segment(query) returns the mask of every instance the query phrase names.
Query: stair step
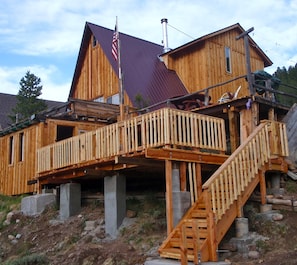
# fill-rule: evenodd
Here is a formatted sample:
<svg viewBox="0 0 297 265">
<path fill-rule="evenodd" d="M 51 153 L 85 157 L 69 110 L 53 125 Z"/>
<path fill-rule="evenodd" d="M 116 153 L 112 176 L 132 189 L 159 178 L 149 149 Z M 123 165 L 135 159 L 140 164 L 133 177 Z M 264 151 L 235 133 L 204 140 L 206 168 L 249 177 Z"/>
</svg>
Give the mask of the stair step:
<svg viewBox="0 0 297 265">
<path fill-rule="evenodd" d="M 179 259 L 181 258 L 181 249 L 179 248 L 165 248 L 167 249 L 163 249 L 160 253 L 160 256 L 164 258 Z M 187 250 L 187 257 L 188 261 L 193 261 L 194 259 L 194 255 L 193 250 Z"/>
<path fill-rule="evenodd" d="M 194 218 L 205 218 L 207 217 L 207 213 L 206 210 L 194 210 L 191 212 L 191 216 Z"/>
<path fill-rule="evenodd" d="M 179 248 L 181 244 L 180 239 L 176 238 L 175 238 L 170 241 L 170 246 L 174 248 Z M 194 243 L 192 237 L 191 239 L 187 238 L 186 241 L 186 245 L 189 250 L 194 248 Z M 198 249 L 200 245 L 201 247 L 203 243 L 204 243 L 205 239 L 206 238 L 200 238 L 197 243 L 198 243 Z"/>
<path fill-rule="evenodd" d="M 187 225 L 185 226 L 192 228 L 193 225 L 197 225 L 199 229 L 200 228 L 204 228 L 207 227 L 207 220 L 205 218 L 201 219 L 197 219 L 193 218 L 194 219 L 187 219 L 182 222 L 185 224 Z"/>
</svg>

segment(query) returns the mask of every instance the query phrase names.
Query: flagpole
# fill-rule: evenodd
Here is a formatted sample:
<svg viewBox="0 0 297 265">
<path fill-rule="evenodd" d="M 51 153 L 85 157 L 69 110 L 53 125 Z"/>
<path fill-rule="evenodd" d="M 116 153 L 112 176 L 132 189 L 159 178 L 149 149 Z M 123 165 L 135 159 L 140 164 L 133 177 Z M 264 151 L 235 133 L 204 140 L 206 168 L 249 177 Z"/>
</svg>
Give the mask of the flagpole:
<svg viewBox="0 0 297 265">
<path fill-rule="evenodd" d="M 118 67 L 119 85 L 119 90 L 120 108 L 120 119 L 121 121 L 124 120 L 124 116 L 125 112 L 124 107 L 124 95 L 123 82 L 121 64 L 121 45 L 119 33 L 118 26 L 118 19 L 116 16 L 116 25 L 118 46 Z"/>
</svg>

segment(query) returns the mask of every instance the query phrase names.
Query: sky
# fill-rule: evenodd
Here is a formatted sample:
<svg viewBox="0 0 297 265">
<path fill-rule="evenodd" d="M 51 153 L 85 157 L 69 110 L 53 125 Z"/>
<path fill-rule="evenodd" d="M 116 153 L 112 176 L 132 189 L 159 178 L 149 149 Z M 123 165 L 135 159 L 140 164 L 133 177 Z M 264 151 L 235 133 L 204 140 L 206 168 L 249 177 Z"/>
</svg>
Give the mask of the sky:
<svg viewBox="0 0 297 265">
<path fill-rule="evenodd" d="M 10 94 L 17 94 L 20 88 L 19 83 L 28 71 L 41 78 L 42 94 L 41 98 L 49 100 L 62 101 L 67 101 L 84 29 L 86 21 L 114 30 L 116 18 L 118 16 L 118 27 L 120 32 L 162 45 L 162 31 L 161 18 L 168 18 L 168 43 L 170 48 L 175 48 L 202 36 L 238 23 L 246 30 L 255 27 L 250 35 L 253 39 L 272 61 L 273 65 L 265 69 L 270 74 L 274 73 L 277 67 L 285 67 L 294 66 L 297 62 L 297 0 L 251 0 L 247 1 L 229 0 L 122 0 L 94 0 L 90 1 L 74 0 L 1 0 L 0 19 L 0 92 Z"/>
</svg>

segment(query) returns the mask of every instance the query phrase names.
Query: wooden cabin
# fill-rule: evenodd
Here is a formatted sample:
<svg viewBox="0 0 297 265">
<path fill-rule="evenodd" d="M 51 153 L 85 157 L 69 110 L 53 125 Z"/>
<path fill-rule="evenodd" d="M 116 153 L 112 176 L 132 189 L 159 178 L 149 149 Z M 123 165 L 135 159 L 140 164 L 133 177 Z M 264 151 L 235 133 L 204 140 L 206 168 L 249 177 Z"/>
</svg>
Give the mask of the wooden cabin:
<svg viewBox="0 0 297 265">
<path fill-rule="evenodd" d="M 0 194 L 15 195 L 27 193 L 35 193 L 39 191 L 39 187 L 36 180 L 37 159 L 36 155 L 39 148 L 53 144 L 68 138 L 88 132 L 110 123 L 114 122 L 119 114 L 119 107 L 115 105 L 90 102 L 79 100 L 72 100 L 67 103 L 62 103 L 46 111 L 37 114 L 31 118 L 12 125 L 0 131 L 0 148 L 1 152 L 0 167 Z M 84 144 L 80 143 L 81 147 Z"/>
<path fill-rule="evenodd" d="M 162 46 L 120 33 L 123 80 L 124 104 L 120 105 L 118 66 L 111 53 L 113 31 L 87 22 L 84 31 L 69 95 L 69 104 L 65 114 L 47 115 L 36 123 L 6 133 L 1 136 L 0 193 L 15 194 L 28 192 L 48 186 L 54 186 L 70 182 L 85 182 L 116 174 L 127 176 L 127 183 L 154 177 L 164 182 L 163 191 L 166 196 L 167 238 L 159 248 L 160 256 L 180 260 L 184 265 L 188 261 L 198 262 L 198 253 L 203 261 L 217 260 L 217 247 L 236 217 L 242 216 L 242 208 L 256 187 L 261 190 L 261 203 L 266 204 L 266 179 L 270 172 L 287 172 L 285 158 L 288 154 L 288 143 L 285 124 L 279 122 L 290 108 L 277 103 L 271 91 L 271 80 L 265 80 L 259 85 L 256 81 L 257 77 L 254 73 L 273 63 L 238 23 L 195 40 L 176 49 L 164 52 Z M 30 169 L 25 181 L 19 183 L 20 176 L 18 171 L 23 135 L 30 137 Z M 177 220 L 173 201 L 188 195 L 189 208 L 182 218 Z M 64 140 L 58 138 L 58 126 L 73 128 Z M 257 88 L 265 89 L 261 94 Z M 28 187 L 28 182 L 36 185 Z M 246 69 L 247 61 L 250 69 Z M 12 174 L 9 170 L 17 172 Z"/>
</svg>

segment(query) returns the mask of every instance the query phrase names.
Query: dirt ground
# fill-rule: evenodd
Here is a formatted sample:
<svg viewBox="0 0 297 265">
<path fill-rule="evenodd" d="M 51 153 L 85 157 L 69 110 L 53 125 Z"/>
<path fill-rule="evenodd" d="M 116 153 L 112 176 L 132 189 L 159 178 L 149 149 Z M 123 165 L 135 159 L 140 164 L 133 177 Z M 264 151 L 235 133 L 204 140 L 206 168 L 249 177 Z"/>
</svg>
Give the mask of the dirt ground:
<svg viewBox="0 0 297 265">
<path fill-rule="evenodd" d="M 93 202 L 83 206 L 80 214 L 72 217 L 65 221 L 59 221 L 58 216 L 58 210 L 52 207 L 40 215 L 33 217 L 27 217 L 16 211 L 11 220 L 11 224 L 4 226 L 0 231 L 0 264 L 41 264 L 64 265 L 68 264 L 83 265 L 91 265 L 95 264 L 106 265 L 142 265 L 148 257 L 158 257 L 157 249 L 165 238 L 166 233 L 165 210 L 164 202 L 152 203 L 153 202 L 144 203 L 134 199 L 128 205 L 131 210 L 129 218 L 125 218 L 125 224 L 120 230 L 119 236 L 116 240 L 106 237 L 104 230 L 104 211 L 102 205 Z M 279 210 L 284 218 L 279 221 L 270 221 L 256 216 L 251 206 L 247 210 L 251 212 L 249 219 L 250 230 L 255 231 L 269 239 L 257 242 L 256 249 L 260 254 L 259 258 L 251 259 L 235 252 L 229 253 L 221 258 L 234 264 L 246 264 L 285 265 L 297 264 L 297 212 L 286 210 Z M 25 257 L 31 257 L 31 262 L 27 263 L 21 261 Z"/>
</svg>

